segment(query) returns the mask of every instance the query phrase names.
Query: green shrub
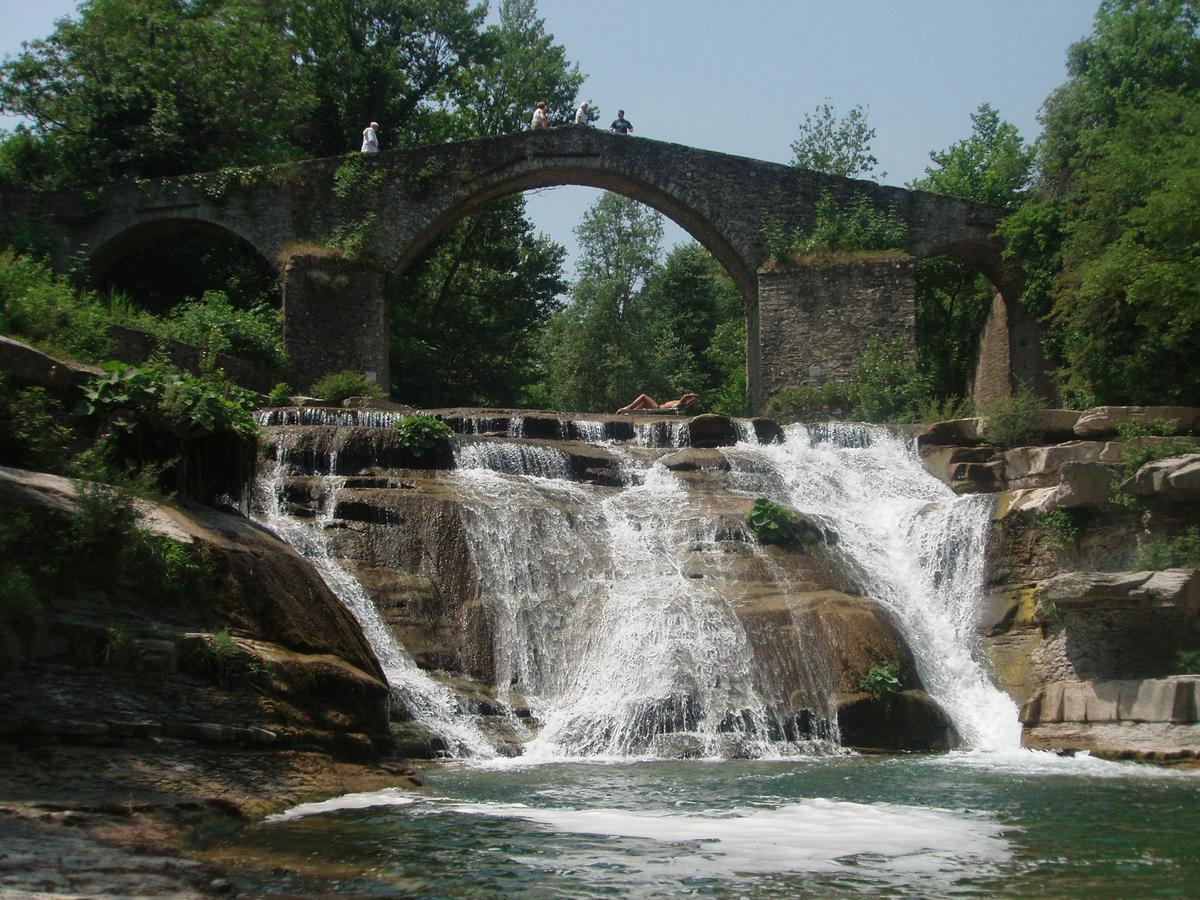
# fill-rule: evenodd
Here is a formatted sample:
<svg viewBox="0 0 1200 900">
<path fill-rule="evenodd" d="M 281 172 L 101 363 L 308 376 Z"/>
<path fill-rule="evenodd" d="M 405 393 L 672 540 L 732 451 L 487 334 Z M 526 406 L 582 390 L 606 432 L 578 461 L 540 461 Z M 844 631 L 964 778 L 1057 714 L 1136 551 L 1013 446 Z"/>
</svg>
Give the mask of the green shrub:
<svg viewBox="0 0 1200 900">
<path fill-rule="evenodd" d="M 112 468 L 129 470 L 149 467 L 158 472 L 160 488 L 210 503 L 222 495 L 237 498 L 253 478 L 257 446 L 257 428 L 251 412 L 257 406 L 255 395 L 230 383 L 220 372 L 195 377 L 156 360 L 141 367 L 114 367 L 85 388 L 81 412 L 97 421 L 106 463 Z"/>
<path fill-rule="evenodd" d="M 1148 540 L 1137 548 L 1134 565 L 1137 570 L 1161 570 L 1180 567 L 1185 568 L 1200 567 L 1200 526 L 1193 526 L 1175 537 L 1168 538 L 1162 537 Z"/>
<path fill-rule="evenodd" d="M 931 378 L 919 371 L 907 345 L 900 338 L 887 342 L 875 336 L 869 340 L 867 350 L 855 362 L 855 380 L 852 386 L 852 395 L 855 401 L 854 416 L 869 422 L 919 422 L 920 412 L 929 402 L 933 393 Z"/>
<path fill-rule="evenodd" d="M 451 428 L 443 421 L 434 417 L 425 415 L 410 415 L 402 418 L 395 426 L 400 435 L 402 445 L 413 451 L 414 455 L 421 456 L 447 448 L 454 434 Z"/>
<path fill-rule="evenodd" d="M 160 336 L 195 346 L 210 354 L 222 353 L 236 356 L 277 368 L 285 368 L 288 361 L 283 348 L 278 313 L 265 302 L 259 302 L 248 310 L 236 308 L 223 291 L 206 291 L 200 299 L 186 301 L 171 311 L 170 316 L 153 329 Z"/>
<path fill-rule="evenodd" d="M 1037 415 L 1043 407 L 1043 401 L 1022 384 L 1011 396 L 999 398 L 986 406 L 981 412 L 986 418 L 986 436 L 989 441 L 1005 447 L 1012 447 L 1028 443 L 1038 435 Z"/>
<path fill-rule="evenodd" d="M 0 374 L 0 463 L 17 467 L 34 468 L 43 471 L 61 472 L 66 470 L 71 445 L 75 438 L 74 430 L 67 424 L 68 416 L 61 404 L 43 389 L 35 387 L 18 390 L 11 387 L 4 376 Z"/>
<path fill-rule="evenodd" d="M 0 625 L 14 626 L 34 621 L 42 608 L 35 580 L 31 574 L 15 564 L 8 562 L 0 562 Z"/>
<path fill-rule="evenodd" d="M 1191 675 L 1200 674 L 1200 650 L 1180 650 L 1176 652 L 1174 674 Z"/>
<path fill-rule="evenodd" d="M 826 191 L 818 200 L 814 210 L 814 219 L 812 228 L 798 233 L 793 246 L 796 253 L 803 254 L 826 250 L 860 251 L 902 248 L 907 235 L 907 227 L 895 206 L 884 212 L 877 210 L 870 198 L 862 194 L 857 194 L 844 204 L 840 204 Z"/>
<path fill-rule="evenodd" d="M 338 404 L 350 397 L 382 398 L 385 394 L 378 384 L 368 380 L 363 373 L 355 370 L 343 370 L 325 376 L 310 386 L 310 394 L 331 403 Z"/>
<path fill-rule="evenodd" d="M 811 546 L 823 539 L 821 530 L 810 524 L 793 511 L 766 498 L 761 497 L 756 499 L 746 518 L 747 522 L 757 538 L 761 543 L 789 547 Z"/>
<path fill-rule="evenodd" d="M 0 330 L 37 344 L 48 351 L 87 361 L 98 361 L 111 355 L 113 347 L 109 334 L 110 316 L 106 303 L 94 292 L 77 290 L 67 277 L 54 274 L 46 263 L 4 249 L 0 254 Z"/>
<path fill-rule="evenodd" d="M 853 385 L 836 382 L 827 382 L 823 384 L 785 388 L 775 392 L 767 403 L 766 415 L 785 423 L 847 418 L 854 410 Z"/>
<path fill-rule="evenodd" d="M 900 675 L 899 668 L 895 663 L 887 662 L 879 662 L 870 666 L 860 679 L 859 689 L 869 694 L 877 700 L 887 695 L 898 693 L 903 690 L 903 685 Z"/>
<path fill-rule="evenodd" d="M 116 667 L 126 667 L 135 659 L 135 652 L 132 634 L 129 629 L 123 626 L 110 626 L 106 631 L 106 641 L 103 656 L 104 664 Z"/>
<path fill-rule="evenodd" d="M 1144 501 L 1122 490 L 1124 482 L 1136 475 L 1143 465 L 1157 460 L 1200 452 L 1200 446 L 1191 438 L 1171 436 L 1177 427 L 1177 422 L 1160 420 L 1149 427 L 1130 422 L 1118 424 L 1118 431 L 1123 440 L 1117 469 L 1112 474 L 1112 496 L 1114 501 L 1127 507 L 1140 508 Z"/>
<path fill-rule="evenodd" d="M 288 405 L 293 394 L 293 390 L 289 384 L 285 382 L 279 382 L 271 390 L 267 398 L 267 405 L 270 407 L 278 407 Z"/>
<path fill-rule="evenodd" d="M 1036 530 L 1040 539 L 1051 549 L 1064 549 L 1078 542 L 1081 531 L 1080 525 L 1072 511 L 1058 509 L 1033 514 L 1030 523 L 1031 527 Z"/>
</svg>

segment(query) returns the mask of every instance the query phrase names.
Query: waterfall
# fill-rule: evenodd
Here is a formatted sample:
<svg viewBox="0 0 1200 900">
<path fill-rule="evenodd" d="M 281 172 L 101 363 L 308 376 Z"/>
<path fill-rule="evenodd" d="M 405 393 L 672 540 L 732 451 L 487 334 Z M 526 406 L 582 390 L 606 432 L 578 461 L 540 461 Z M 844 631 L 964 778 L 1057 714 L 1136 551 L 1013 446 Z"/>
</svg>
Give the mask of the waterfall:
<svg viewBox="0 0 1200 900">
<path fill-rule="evenodd" d="M 641 422 L 636 425 L 636 444 L 641 447 L 652 448 L 680 448 L 690 446 L 690 430 L 687 422 L 669 421 L 656 421 L 654 422 Z"/>
<path fill-rule="evenodd" d="M 257 423 L 264 427 L 308 426 L 392 428 L 408 414 L 365 409 L 336 409 L 317 407 L 286 407 L 259 410 L 255 416 Z"/>
<path fill-rule="evenodd" d="M 976 749 L 1005 749 L 1019 747 L 1020 729 L 1014 703 L 994 686 L 972 653 L 976 644 L 972 618 L 981 601 L 985 583 L 984 555 L 994 499 L 980 495 L 959 497 L 923 469 L 912 444 L 880 427 L 860 425 L 828 425 L 812 427 L 790 426 L 784 444 L 752 447 L 741 445 L 728 451 L 734 485 L 749 494 L 767 496 L 830 521 L 840 537 L 837 549 L 859 582 L 862 593 L 885 604 L 900 620 L 926 689 L 946 710 L 967 746 Z"/>
<path fill-rule="evenodd" d="M 507 685 L 533 710 L 542 728 L 524 755 L 538 759 L 643 755 L 763 756 L 830 748 L 815 720 L 779 722 L 756 686 L 755 664 L 746 634 L 728 601 L 705 579 L 688 576 L 683 558 L 696 543 L 715 543 L 720 524 L 690 506 L 685 486 L 661 465 L 652 465 L 632 487 L 606 493 L 574 484 L 505 476 L 489 470 L 458 470 L 465 526 L 484 599 L 493 614 L 497 686 Z"/>
<path fill-rule="evenodd" d="M 467 716 L 462 715 L 457 699 L 450 690 L 432 679 L 417 666 L 384 622 L 375 604 L 354 577 L 337 563 L 328 547 L 325 532 L 333 519 L 337 494 L 346 479 L 330 475 L 324 476 L 320 513 L 310 525 L 289 514 L 282 494 L 286 454 L 282 445 L 277 452 L 277 461 L 268 477 L 259 477 L 252 515 L 310 561 L 328 587 L 357 620 L 378 660 L 394 696 L 407 707 L 417 722 L 446 741 L 450 755 L 495 756 L 495 751 Z M 331 472 L 337 470 L 335 460 L 330 467 Z"/>
<path fill-rule="evenodd" d="M 459 441 L 453 451 L 458 468 L 477 469 L 487 469 L 498 472 L 536 477 L 565 479 L 570 477 L 571 471 L 568 457 L 557 449 L 535 444 L 524 444 L 496 441 Z"/>
</svg>

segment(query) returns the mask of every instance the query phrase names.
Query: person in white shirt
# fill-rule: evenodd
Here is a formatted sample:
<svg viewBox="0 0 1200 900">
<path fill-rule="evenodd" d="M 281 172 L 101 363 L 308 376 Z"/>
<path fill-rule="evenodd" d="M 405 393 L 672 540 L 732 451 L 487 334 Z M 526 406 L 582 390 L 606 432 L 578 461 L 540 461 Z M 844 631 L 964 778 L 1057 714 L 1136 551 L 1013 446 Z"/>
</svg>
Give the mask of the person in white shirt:
<svg viewBox="0 0 1200 900">
<path fill-rule="evenodd" d="M 380 152 L 377 132 L 380 126 L 375 122 L 371 122 L 368 127 L 363 130 L 361 152 L 365 154 L 375 154 Z"/>
<path fill-rule="evenodd" d="M 546 101 L 538 101 L 534 110 L 530 126 L 531 130 L 538 130 L 548 127 L 548 120 L 546 112 Z"/>
<path fill-rule="evenodd" d="M 576 112 L 574 122 L 577 125 L 588 125 L 588 104 L 586 101 L 581 103 Z"/>
</svg>

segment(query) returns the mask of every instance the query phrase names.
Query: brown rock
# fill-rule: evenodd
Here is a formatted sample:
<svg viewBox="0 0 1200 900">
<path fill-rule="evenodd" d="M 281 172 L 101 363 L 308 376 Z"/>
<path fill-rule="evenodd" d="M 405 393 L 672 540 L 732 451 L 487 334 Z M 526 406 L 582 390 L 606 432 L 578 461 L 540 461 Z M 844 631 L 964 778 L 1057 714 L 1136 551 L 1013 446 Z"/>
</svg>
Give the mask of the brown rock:
<svg viewBox="0 0 1200 900">
<path fill-rule="evenodd" d="M 1142 466 L 1134 476 L 1122 484 L 1122 490 L 1137 496 L 1152 497 L 1174 502 L 1192 501 L 1200 498 L 1200 453 L 1152 461 Z"/>
<path fill-rule="evenodd" d="M 1083 437 L 1092 437 L 1117 434 L 1119 424 L 1132 423 L 1146 427 L 1153 427 L 1156 423 L 1177 421 L 1176 434 L 1200 434 L 1200 407 L 1164 406 L 1100 406 L 1088 410 L 1081 414 L 1074 428 L 1076 434 Z"/>
</svg>

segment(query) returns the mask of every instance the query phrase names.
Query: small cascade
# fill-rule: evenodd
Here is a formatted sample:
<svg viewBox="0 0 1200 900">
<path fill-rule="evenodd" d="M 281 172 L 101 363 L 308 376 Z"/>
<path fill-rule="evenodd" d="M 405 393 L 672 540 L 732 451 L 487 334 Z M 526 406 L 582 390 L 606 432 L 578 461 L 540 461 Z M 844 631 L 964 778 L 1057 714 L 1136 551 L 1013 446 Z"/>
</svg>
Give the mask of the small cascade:
<svg viewBox="0 0 1200 900">
<path fill-rule="evenodd" d="M 454 451 L 456 466 L 462 469 L 484 469 L 509 474 L 547 478 L 568 479 L 571 473 L 568 457 L 559 450 L 541 445 L 503 442 L 499 441 L 460 441 Z"/>
<path fill-rule="evenodd" d="M 524 437 L 524 430 L 525 422 L 524 417 L 517 415 L 510 417 L 507 426 L 507 436 L 511 438 L 519 438 Z"/>
<path fill-rule="evenodd" d="M 757 433 L 752 422 L 747 419 L 733 419 L 737 434 L 737 440 L 739 444 L 753 444 L 755 445 L 759 443 Z"/>
<path fill-rule="evenodd" d="M 605 422 L 590 420 L 574 420 L 570 422 L 570 426 L 581 441 L 591 444 L 602 444 L 606 439 Z M 568 424 L 564 421 L 563 425 Z"/>
<path fill-rule="evenodd" d="M 985 582 L 984 553 L 993 500 L 985 496 L 957 496 L 923 469 L 911 443 L 879 427 L 863 425 L 825 425 L 816 427 L 790 426 L 784 444 L 728 450 L 735 485 L 747 493 L 768 496 L 830 521 L 840 538 L 837 550 L 859 582 L 862 593 L 883 603 L 898 617 L 914 653 L 920 676 L 930 694 L 945 708 L 966 745 L 976 749 L 1005 749 L 1019 747 L 1020 728 L 1014 703 L 994 686 L 972 652 L 976 648 L 972 617 L 981 602 Z"/>
<path fill-rule="evenodd" d="M 336 409 L 317 407 L 285 407 L 258 410 L 255 415 L 256 422 L 263 427 L 314 426 L 339 427 L 362 427 L 392 429 L 407 414 L 403 413 L 364 409 Z"/>
<path fill-rule="evenodd" d="M 386 625 L 374 603 L 354 577 L 337 563 L 329 549 L 325 533 L 333 519 L 337 494 L 346 479 L 326 475 L 319 514 L 310 525 L 290 515 L 283 497 L 284 454 L 281 449 L 278 461 L 268 477 L 259 477 L 252 512 L 255 519 L 270 529 L 312 563 L 325 583 L 357 620 L 379 661 L 394 697 L 404 704 L 418 723 L 445 740 L 449 755 L 493 757 L 496 752 L 469 718 L 463 715 L 456 697 L 449 689 L 433 680 L 416 665 Z"/>
<path fill-rule="evenodd" d="M 636 435 L 635 442 L 637 446 L 648 448 L 681 448 L 690 446 L 690 430 L 687 422 L 673 421 L 655 421 L 651 422 L 641 422 L 636 425 Z"/>
</svg>

